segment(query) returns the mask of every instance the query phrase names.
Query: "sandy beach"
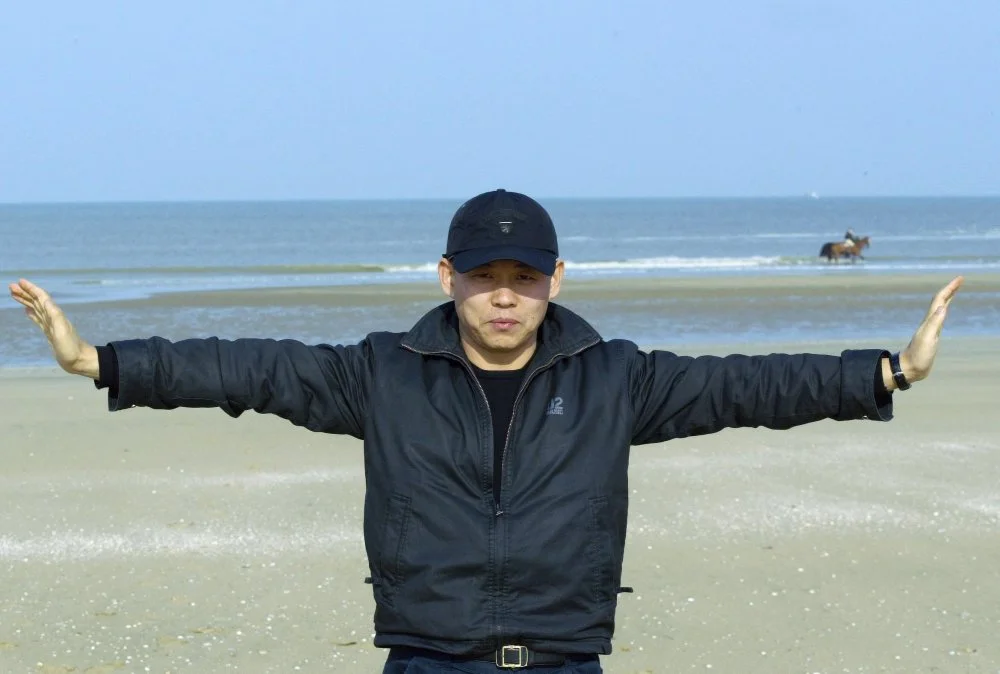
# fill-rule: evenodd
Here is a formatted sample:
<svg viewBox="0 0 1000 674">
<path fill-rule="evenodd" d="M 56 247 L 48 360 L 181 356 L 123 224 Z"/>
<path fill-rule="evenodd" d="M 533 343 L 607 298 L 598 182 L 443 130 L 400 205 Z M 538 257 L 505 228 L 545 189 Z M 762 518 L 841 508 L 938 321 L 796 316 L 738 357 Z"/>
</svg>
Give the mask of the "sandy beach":
<svg viewBox="0 0 1000 674">
<path fill-rule="evenodd" d="M 947 330 L 932 378 L 897 396 L 893 422 L 822 422 L 784 432 L 742 429 L 632 450 L 630 526 L 623 583 L 636 591 L 620 596 L 614 654 L 602 661 L 609 674 L 689 672 L 916 672 L 995 673 L 1000 670 L 1000 375 L 1000 341 L 992 338 L 949 338 Z M 371 646 L 373 605 L 360 533 L 363 483 L 361 444 L 353 439 L 312 434 L 278 419 L 248 414 L 236 421 L 215 410 L 106 412 L 105 397 L 88 382 L 50 369 L 0 369 L 0 457 L 0 569 L 0 673 L 220 672 L 379 672 L 385 653 Z M 847 342 L 718 345 L 681 353 L 839 352 Z M 852 345 L 901 348 L 917 323 L 901 327 L 903 338 Z M 913 289 L 924 309 L 938 281 L 921 279 Z M 694 291 L 728 297 L 742 282 Z M 201 293 L 184 301 L 211 302 L 213 293 Z M 865 292 L 864 280 L 850 280 L 854 292 Z M 270 301 L 293 301 L 275 290 Z"/>
</svg>

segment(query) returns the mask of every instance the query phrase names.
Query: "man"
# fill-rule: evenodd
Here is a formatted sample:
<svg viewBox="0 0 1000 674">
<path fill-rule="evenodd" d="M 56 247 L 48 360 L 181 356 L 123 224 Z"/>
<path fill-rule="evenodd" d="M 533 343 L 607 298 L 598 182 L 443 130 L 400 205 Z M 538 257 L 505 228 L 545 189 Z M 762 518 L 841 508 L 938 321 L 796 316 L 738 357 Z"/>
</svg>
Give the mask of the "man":
<svg viewBox="0 0 1000 674">
<path fill-rule="evenodd" d="M 838 356 L 812 354 L 689 358 L 662 351 L 643 352 L 627 340 L 604 340 L 580 317 L 550 301 L 558 295 L 564 274 L 553 223 L 542 205 L 521 194 L 497 190 L 470 199 L 454 214 L 438 272 L 447 302 L 427 313 L 407 333 L 373 333 L 356 345 L 309 346 L 293 341 L 196 339 L 172 342 L 159 338 L 115 342 L 99 349 L 83 341 L 45 291 L 23 279 L 9 289 L 43 330 L 61 367 L 108 388 L 111 411 L 137 406 L 161 409 L 216 406 L 235 417 L 250 409 L 279 416 L 313 431 L 348 434 L 364 439 L 366 482 L 364 532 L 375 601 L 375 645 L 391 649 L 383 673 L 496 672 L 498 668 L 588 674 L 601 672 L 599 654 L 610 654 L 626 531 L 628 453 L 631 446 L 744 426 L 783 429 L 822 419 L 891 419 L 893 391 L 925 378 L 932 368 L 947 307 L 963 279 L 957 277 L 935 296 L 929 313 L 902 354 L 851 349 Z"/>
<path fill-rule="evenodd" d="M 846 232 L 844 236 L 844 246 L 848 248 L 853 248 L 857 244 L 858 238 L 855 233 L 853 229 L 849 227 Z"/>
</svg>

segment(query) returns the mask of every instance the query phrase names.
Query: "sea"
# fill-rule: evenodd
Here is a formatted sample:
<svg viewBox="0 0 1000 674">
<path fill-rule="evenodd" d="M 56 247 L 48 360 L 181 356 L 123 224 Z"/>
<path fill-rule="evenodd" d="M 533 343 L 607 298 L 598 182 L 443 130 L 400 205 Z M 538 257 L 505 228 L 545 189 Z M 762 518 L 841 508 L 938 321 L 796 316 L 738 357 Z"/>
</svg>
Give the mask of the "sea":
<svg viewBox="0 0 1000 674">
<path fill-rule="evenodd" d="M 389 307 L 318 308 L 297 304 L 286 307 L 189 307 L 141 302 L 161 294 L 209 290 L 409 283 L 436 284 L 436 263 L 444 249 L 448 223 L 460 200 L 429 200 L 0 204 L 0 276 L 9 282 L 24 276 L 46 288 L 90 341 L 145 336 L 265 336 L 331 343 L 355 341 L 373 329 L 405 329 L 435 302 Z M 946 281 L 958 273 L 971 277 L 1000 273 L 1000 197 L 938 198 L 838 198 L 811 196 L 743 199 L 540 199 L 555 221 L 569 284 L 574 280 L 782 276 L 791 278 L 864 276 L 915 275 Z M 909 334 L 922 316 L 913 316 L 913 302 L 929 304 L 930 295 L 894 291 L 879 308 L 859 318 L 817 311 L 811 319 L 792 301 L 769 311 L 755 324 L 752 311 L 734 321 L 732 303 L 720 303 L 717 316 L 706 304 L 696 307 L 697 320 L 686 320 L 682 313 L 648 315 L 631 303 L 613 302 L 585 306 L 596 328 L 643 343 L 676 343 L 807 340 L 897 333 L 902 325 Z M 9 299 L 0 306 L 0 367 L 46 365 L 52 362 L 43 340 Z M 949 316 L 948 334 L 1000 337 L 1000 296 L 992 290 L 962 294 L 963 308 Z M 823 243 L 841 240 L 847 227 L 872 240 L 863 261 L 833 264 L 818 256 Z M 115 300 L 141 300 L 116 305 Z"/>
</svg>

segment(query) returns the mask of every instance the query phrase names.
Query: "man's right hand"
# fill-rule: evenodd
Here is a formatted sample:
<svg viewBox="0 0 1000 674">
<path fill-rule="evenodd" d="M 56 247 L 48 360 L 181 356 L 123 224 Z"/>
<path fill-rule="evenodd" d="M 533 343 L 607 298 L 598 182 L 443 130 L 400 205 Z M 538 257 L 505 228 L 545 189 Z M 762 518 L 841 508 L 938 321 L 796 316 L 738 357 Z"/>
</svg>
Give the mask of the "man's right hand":
<svg viewBox="0 0 1000 674">
<path fill-rule="evenodd" d="M 96 348 L 80 338 L 70 322 L 44 289 L 22 278 L 19 282 L 8 285 L 13 299 L 25 307 L 25 312 L 32 321 L 42 329 L 61 368 L 69 373 L 87 376 L 95 380 L 99 379 L 99 362 Z"/>
</svg>

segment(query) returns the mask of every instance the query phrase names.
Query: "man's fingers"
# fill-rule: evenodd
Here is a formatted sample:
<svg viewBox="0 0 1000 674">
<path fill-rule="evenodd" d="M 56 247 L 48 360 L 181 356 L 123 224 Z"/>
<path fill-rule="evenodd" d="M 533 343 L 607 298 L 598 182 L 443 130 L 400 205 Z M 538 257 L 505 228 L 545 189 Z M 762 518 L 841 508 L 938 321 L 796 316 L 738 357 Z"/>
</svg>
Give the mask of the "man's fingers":
<svg viewBox="0 0 1000 674">
<path fill-rule="evenodd" d="M 44 292 L 41 288 L 27 279 L 22 278 L 18 280 L 18 285 L 26 291 L 31 293 L 40 292 L 38 291 Z"/>
<path fill-rule="evenodd" d="M 31 320 L 39 327 L 45 329 L 41 321 L 31 307 L 25 307 L 24 311 Z"/>
<path fill-rule="evenodd" d="M 27 316 L 48 335 L 52 328 L 53 322 L 58 320 L 62 314 L 61 310 L 51 299 L 47 292 L 40 287 L 25 279 L 21 279 L 16 283 L 9 284 L 10 293 L 13 299 L 22 305 Z"/>
<path fill-rule="evenodd" d="M 50 298 L 48 294 L 45 290 L 26 279 L 20 279 L 18 284 L 23 291 L 30 297 L 39 302 L 44 302 Z"/>
<path fill-rule="evenodd" d="M 937 292 L 934 297 L 929 308 L 925 321 L 929 321 L 936 315 L 939 310 L 948 306 L 958 290 L 964 282 L 964 277 L 958 276 L 951 281 Z"/>
<path fill-rule="evenodd" d="M 936 339 L 941 333 L 946 315 L 946 307 L 942 305 L 936 308 L 927 319 L 925 322 L 923 332 L 931 336 Z"/>
<path fill-rule="evenodd" d="M 932 308 L 935 309 L 948 303 L 954 295 L 959 285 L 958 279 L 955 279 L 939 290 L 934 297 L 932 303 Z"/>
<path fill-rule="evenodd" d="M 17 284 L 10 284 L 9 289 L 11 296 L 15 299 L 22 302 L 31 301 L 32 299 L 30 294 Z"/>
<path fill-rule="evenodd" d="M 941 291 L 944 296 L 944 303 L 951 302 L 951 300 L 962 286 L 965 281 L 965 276 L 957 276 L 952 279 L 950 283 L 944 287 Z"/>
<path fill-rule="evenodd" d="M 39 303 L 41 310 L 47 315 L 54 318 L 61 314 L 61 309 L 49 298 L 47 297 Z"/>
<path fill-rule="evenodd" d="M 29 281 L 22 278 L 16 284 L 16 290 L 21 293 L 28 296 L 33 296 L 33 289 L 37 287 Z"/>
<path fill-rule="evenodd" d="M 947 305 L 953 298 L 959 288 L 960 288 L 964 281 L 964 277 L 960 276 L 954 279 L 945 286 L 937 293 L 934 304 L 939 305 Z"/>
<path fill-rule="evenodd" d="M 931 310 L 918 330 L 918 334 L 923 334 L 932 336 L 935 340 L 940 336 L 948 313 L 948 306 L 951 296 L 945 301 L 932 307 Z"/>
<path fill-rule="evenodd" d="M 22 303 L 35 301 L 35 297 L 33 292 L 24 286 L 25 281 L 23 280 L 18 283 L 9 285 L 9 290 L 12 297 L 17 300 L 22 302 Z"/>
<path fill-rule="evenodd" d="M 21 279 L 15 284 L 10 284 L 9 289 L 12 297 L 25 306 L 33 306 L 39 313 L 50 311 L 54 306 L 49 295 L 45 290 L 25 279 Z"/>
</svg>

